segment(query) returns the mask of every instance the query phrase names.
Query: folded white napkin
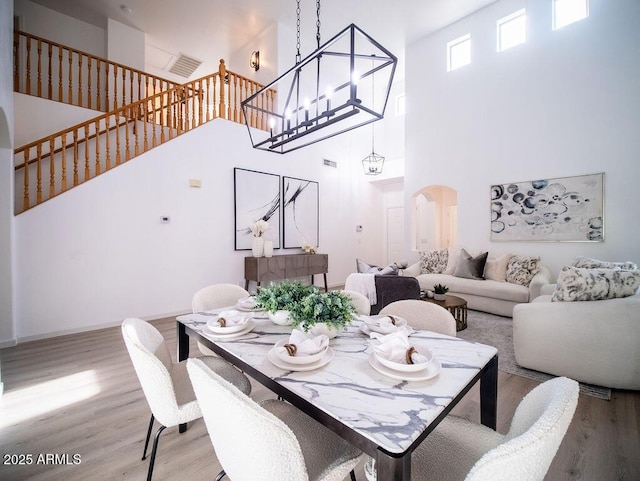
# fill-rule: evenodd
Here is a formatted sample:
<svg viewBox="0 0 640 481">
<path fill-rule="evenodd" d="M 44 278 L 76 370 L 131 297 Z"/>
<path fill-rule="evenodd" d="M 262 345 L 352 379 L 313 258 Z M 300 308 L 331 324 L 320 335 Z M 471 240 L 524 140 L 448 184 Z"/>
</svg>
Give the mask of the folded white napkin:
<svg viewBox="0 0 640 481">
<path fill-rule="evenodd" d="M 294 328 L 287 343 L 276 348 L 280 354 L 286 353 L 290 356 L 306 356 L 316 354 L 324 350 L 326 350 L 329 344 L 329 339 L 327 335 L 323 334 L 316 336 L 304 332 Z"/>
<path fill-rule="evenodd" d="M 227 310 L 219 313 L 216 322 L 220 327 L 230 327 L 245 324 L 250 319 L 246 314 L 236 310 Z"/>
<path fill-rule="evenodd" d="M 398 328 L 396 325 L 396 318 L 392 318 L 391 316 L 384 316 L 386 317 L 374 318 L 376 319 L 370 317 L 364 318 L 364 321 L 367 326 L 372 331 L 384 334 L 395 332 Z"/>
<path fill-rule="evenodd" d="M 248 297 L 242 298 L 238 300 L 237 304 L 242 307 L 247 309 L 251 309 L 255 308 L 257 303 L 255 298 L 254 296 L 250 296 Z"/>
<path fill-rule="evenodd" d="M 389 361 L 404 364 L 420 364 L 428 362 L 429 359 L 424 355 L 417 352 L 411 344 L 405 331 L 404 330 L 384 335 L 374 332 L 370 334 L 372 339 L 370 342 L 376 355 Z M 425 348 L 422 348 L 423 351 L 429 351 Z M 412 362 L 407 362 L 409 357 Z"/>
</svg>

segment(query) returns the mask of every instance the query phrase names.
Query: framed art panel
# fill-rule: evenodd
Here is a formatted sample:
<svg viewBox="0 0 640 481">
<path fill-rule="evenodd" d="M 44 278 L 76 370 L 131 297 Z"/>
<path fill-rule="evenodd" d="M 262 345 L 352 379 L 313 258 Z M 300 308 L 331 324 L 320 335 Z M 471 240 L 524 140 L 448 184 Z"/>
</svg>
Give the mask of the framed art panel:
<svg viewBox="0 0 640 481">
<path fill-rule="evenodd" d="M 491 185 L 491 241 L 540 241 L 571 242 L 604 242 L 603 193 L 604 173 L 568 177 L 543 179 L 530 181 L 495 185 Z"/>
<path fill-rule="evenodd" d="M 318 182 L 283 176 L 282 180 L 283 204 L 283 242 L 284 248 L 300 248 L 304 244 L 311 244 L 318 247 L 319 241 L 319 186 Z"/>
<path fill-rule="evenodd" d="M 237 168 L 234 168 L 234 225 L 235 237 L 234 246 L 235 250 L 247 250 L 251 249 L 253 235 L 250 228 L 252 224 L 261 219 L 267 221 L 270 227 L 263 236 L 267 239 L 273 241 L 274 248 L 280 248 L 280 176 L 278 175 Z"/>
</svg>

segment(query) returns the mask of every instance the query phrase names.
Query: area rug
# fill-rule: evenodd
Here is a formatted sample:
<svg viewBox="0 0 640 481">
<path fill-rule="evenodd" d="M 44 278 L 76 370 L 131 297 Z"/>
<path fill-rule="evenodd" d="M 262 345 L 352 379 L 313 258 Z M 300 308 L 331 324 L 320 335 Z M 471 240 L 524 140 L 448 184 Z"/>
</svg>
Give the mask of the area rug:
<svg viewBox="0 0 640 481">
<path fill-rule="evenodd" d="M 476 311 L 468 310 L 468 327 L 457 333 L 457 337 L 470 341 L 495 346 L 498 350 L 498 356 L 499 370 L 512 374 L 543 382 L 556 376 L 521 367 L 516 363 L 513 346 L 513 338 L 512 319 Z M 581 393 L 598 398 L 607 400 L 611 400 L 611 389 L 603 387 L 580 383 L 580 389 Z"/>
</svg>

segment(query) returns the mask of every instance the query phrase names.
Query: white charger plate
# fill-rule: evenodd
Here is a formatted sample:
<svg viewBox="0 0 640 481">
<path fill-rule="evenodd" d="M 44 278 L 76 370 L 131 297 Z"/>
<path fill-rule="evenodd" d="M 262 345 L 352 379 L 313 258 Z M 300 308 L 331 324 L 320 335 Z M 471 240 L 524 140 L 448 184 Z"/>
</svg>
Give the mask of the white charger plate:
<svg viewBox="0 0 640 481">
<path fill-rule="evenodd" d="M 375 370 L 384 375 L 394 379 L 406 381 L 422 381 L 431 379 L 438 375 L 442 367 L 440 362 L 434 357 L 431 362 L 427 363 L 427 367 L 423 371 L 411 372 L 406 372 L 396 371 L 389 368 L 380 363 L 374 353 L 371 353 L 368 360 L 370 364 Z"/>
<path fill-rule="evenodd" d="M 311 371 L 322 367 L 328 364 L 333 358 L 336 352 L 330 347 L 329 347 L 322 358 L 315 362 L 307 364 L 292 364 L 282 361 L 273 348 L 268 352 L 267 359 L 278 368 L 289 371 Z"/>
<path fill-rule="evenodd" d="M 242 325 L 242 329 L 238 331 L 232 332 L 221 333 L 212 331 L 208 324 L 204 326 L 207 334 L 214 339 L 219 340 L 227 340 L 237 338 L 253 330 L 255 326 L 255 322 L 250 318 L 246 323 Z M 219 326 L 218 329 L 222 329 Z"/>
<path fill-rule="evenodd" d="M 253 302 L 254 306 L 253 307 L 249 307 L 249 306 L 243 303 L 243 301 L 245 301 L 249 299 L 250 298 L 247 297 L 239 299 L 234 307 L 239 310 L 241 311 L 248 312 L 254 312 L 260 310 L 260 309 L 255 307 L 255 301 Z"/>
</svg>

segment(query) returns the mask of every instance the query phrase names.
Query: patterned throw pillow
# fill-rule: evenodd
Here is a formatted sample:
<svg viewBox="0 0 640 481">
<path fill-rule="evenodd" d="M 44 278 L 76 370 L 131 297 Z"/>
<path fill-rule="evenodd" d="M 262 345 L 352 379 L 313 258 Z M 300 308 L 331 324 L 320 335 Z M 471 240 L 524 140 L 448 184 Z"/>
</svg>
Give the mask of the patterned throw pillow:
<svg viewBox="0 0 640 481">
<path fill-rule="evenodd" d="M 592 269 L 569 267 L 564 267 L 559 275 L 556 288 L 552 296 L 552 301 L 583 301 L 602 300 L 626 297 L 637 294 L 640 284 L 640 271 L 636 270 L 606 269 Z"/>
<path fill-rule="evenodd" d="M 522 285 L 528 287 L 532 279 L 539 271 L 539 265 L 540 257 L 531 257 L 515 255 L 509 259 L 506 275 L 506 281 L 510 283 Z"/>
<path fill-rule="evenodd" d="M 421 274 L 436 273 L 442 273 L 447 268 L 448 256 L 448 249 L 444 248 L 439 250 L 425 251 L 420 251 L 420 260 Z"/>
<path fill-rule="evenodd" d="M 614 262 L 602 261 L 585 257 L 577 257 L 573 262 L 572 266 L 577 268 L 598 269 L 614 269 L 616 268 L 626 270 L 637 270 L 638 268 L 637 264 L 629 261 L 625 262 Z"/>
</svg>

